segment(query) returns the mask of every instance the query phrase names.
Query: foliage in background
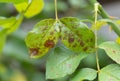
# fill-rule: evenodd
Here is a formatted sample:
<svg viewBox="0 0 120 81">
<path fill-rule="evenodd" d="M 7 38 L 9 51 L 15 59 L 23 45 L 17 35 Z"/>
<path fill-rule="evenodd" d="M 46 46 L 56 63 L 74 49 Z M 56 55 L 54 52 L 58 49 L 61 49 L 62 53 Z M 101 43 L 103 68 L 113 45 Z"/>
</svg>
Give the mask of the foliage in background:
<svg viewBox="0 0 120 81">
<path fill-rule="evenodd" d="M 33 18 L 37 19 L 41 17 L 45 18 L 49 17 L 53 17 L 54 8 L 54 4 L 53 1 L 45 1 L 45 5 L 44 10 L 43 7 L 44 5 L 44 4 L 43 0 L 31 0 L 31 2 L 28 0 L 1 0 L 0 2 L 5 4 L 0 4 L 3 6 L 8 5 L 4 3 L 9 3 L 14 4 L 14 6 L 19 13 L 20 14 L 15 17 L 10 17 L 8 18 L 4 17 L 0 17 L 0 52 L 2 52 L 2 54 L 0 56 L 0 81 L 14 81 L 18 80 L 23 81 L 46 81 L 45 77 L 49 79 L 54 79 L 51 81 L 68 81 L 68 80 L 72 81 L 93 80 L 97 77 L 97 73 L 99 73 L 99 80 L 102 81 L 107 81 L 109 80 L 118 81 L 120 80 L 119 76 L 120 76 L 120 65 L 119 57 L 120 59 L 119 51 L 120 45 L 118 44 L 119 42 L 119 37 L 116 41 L 100 43 L 99 48 L 103 49 L 107 52 L 106 53 L 102 50 L 98 50 L 99 55 L 100 65 L 102 69 L 98 72 L 95 69 L 96 69 L 95 54 L 87 54 L 93 52 L 94 49 L 95 51 L 94 45 L 95 41 L 94 35 L 92 31 L 98 29 L 96 30 L 100 29 L 103 25 L 109 24 L 112 28 L 117 34 L 119 36 L 120 36 L 120 32 L 119 21 L 115 19 L 111 19 L 107 13 L 104 10 L 100 4 L 98 7 L 98 11 L 100 18 L 97 22 L 95 26 L 94 19 L 94 4 L 97 0 L 67 0 L 66 2 L 61 0 L 58 0 L 58 4 L 59 16 L 63 16 L 62 14 L 70 16 L 73 15 L 79 18 L 80 16 L 80 21 L 79 19 L 67 17 L 68 18 L 62 18 L 58 21 L 51 19 L 40 21 L 27 36 L 26 40 L 27 46 L 28 46 L 30 50 L 29 52 L 33 55 L 32 57 L 36 58 L 46 55 L 46 56 L 40 59 L 31 59 L 29 58 L 27 49 L 24 41 L 26 34 L 25 32 L 19 30 L 15 33 L 12 32 L 16 31 L 22 22 L 24 17 L 29 18 L 30 18 L 40 13 L 43 8 L 44 11 L 39 15 Z M 83 22 L 87 22 L 91 23 L 92 28 L 91 29 L 86 26 Z M 46 70 L 45 69 L 45 62 L 47 59 Z M 55 44 L 60 40 L 62 41 L 58 43 L 59 44 Z M 7 13 L 3 11 L 1 14 Z M 118 64 L 110 64 L 116 62 Z M 79 12 L 83 12 L 80 15 Z M 91 11 L 91 14 L 87 13 Z M 8 39 L 6 44 L 6 38 Z M 4 47 L 3 53 L 2 51 L 3 47 Z M 8 14 L 5 16 L 9 16 Z M 54 42 L 52 41 L 50 40 L 54 40 Z M 42 48 L 42 52 L 41 54 L 41 50 Z M 45 72 L 46 72 L 46 76 L 45 76 Z M 87 77 L 86 75 L 85 73 L 87 73 Z M 108 56 L 104 55 L 107 54 Z M 35 5 L 38 4 L 40 5 Z M 62 7 L 60 6 L 63 5 Z M 48 50 L 51 49 L 50 51 Z M 42 54 L 44 55 L 39 55 Z M 85 67 L 87 66 L 88 68 Z"/>
</svg>

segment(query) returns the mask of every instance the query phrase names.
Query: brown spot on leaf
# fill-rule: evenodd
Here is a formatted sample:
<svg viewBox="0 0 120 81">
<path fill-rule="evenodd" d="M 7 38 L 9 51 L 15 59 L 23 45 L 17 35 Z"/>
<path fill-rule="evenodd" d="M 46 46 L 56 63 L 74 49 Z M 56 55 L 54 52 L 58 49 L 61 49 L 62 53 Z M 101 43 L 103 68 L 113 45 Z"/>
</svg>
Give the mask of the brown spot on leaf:
<svg viewBox="0 0 120 81">
<path fill-rule="evenodd" d="M 44 45 L 44 46 L 49 48 L 53 48 L 55 44 L 53 40 L 47 40 Z"/>
<path fill-rule="evenodd" d="M 58 30 L 54 29 L 55 32 L 58 32 L 56 31 Z"/>
<path fill-rule="evenodd" d="M 70 43 L 74 42 L 74 38 L 70 38 L 72 37 L 68 38 L 68 42 Z"/>
<path fill-rule="evenodd" d="M 39 48 L 30 48 L 29 50 L 31 55 L 33 56 L 38 55 L 39 51 Z"/>
<path fill-rule="evenodd" d="M 93 39 L 91 37 L 90 42 L 93 42 Z"/>
<path fill-rule="evenodd" d="M 84 47 L 82 46 L 84 46 L 84 42 L 82 40 L 80 43 L 80 46 Z"/>
<path fill-rule="evenodd" d="M 74 47 L 76 47 L 77 46 L 76 42 L 73 46 Z"/>
<path fill-rule="evenodd" d="M 55 32 L 50 32 L 50 35 L 53 35 L 54 33 Z"/>
<path fill-rule="evenodd" d="M 87 51 L 88 49 L 88 47 L 86 47 L 82 50 Z"/>
<path fill-rule="evenodd" d="M 113 53 L 116 53 L 115 49 L 114 51 L 113 49 Z"/>
</svg>

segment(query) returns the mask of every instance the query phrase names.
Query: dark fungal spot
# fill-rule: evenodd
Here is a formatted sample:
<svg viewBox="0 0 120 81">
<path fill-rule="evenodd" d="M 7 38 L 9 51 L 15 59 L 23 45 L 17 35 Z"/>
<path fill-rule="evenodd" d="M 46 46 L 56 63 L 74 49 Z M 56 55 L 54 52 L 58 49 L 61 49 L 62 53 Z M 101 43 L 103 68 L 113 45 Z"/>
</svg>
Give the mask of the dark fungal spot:
<svg viewBox="0 0 120 81">
<path fill-rule="evenodd" d="M 29 51 L 32 56 L 38 55 L 39 51 L 39 48 L 30 48 Z"/>
<path fill-rule="evenodd" d="M 90 42 L 93 42 L 93 39 L 91 37 Z"/>
<path fill-rule="evenodd" d="M 87 51 L 89 49 L 86 47 L 82 50 Z"/>
<path fill-rule="evenodd" d="M 50 35 L 53 35 L 54 33 L 55 32 L 50 32 Z"/>
<path fill-rule="evenodd" d="M 72 47 L 76 47 L 77 46 L 76 42 Z"/>
<path fill-rule="evenodd" d="M 58 32 L 56 31 L 58 30 L 54 29 L 55 32 Z"/>
<path fill-rule="evenodd" d="M 53 40 L 47 40 L 44 45 L 44 46 L 49 48 L 53 48 L 55 44 Z"/>
<path fill-rule="evenodd" d="M 80 46 L 84 47 L 82 46 L 84 46 L 84 42 L 82 41 L 80 41 Z"/>
<path fill-rule="evenodd" d="M 74 38 L 70 38 L 72 37 L 68 38 L 68 42 L 70 43 L 74 42 Z"/>
</svg>

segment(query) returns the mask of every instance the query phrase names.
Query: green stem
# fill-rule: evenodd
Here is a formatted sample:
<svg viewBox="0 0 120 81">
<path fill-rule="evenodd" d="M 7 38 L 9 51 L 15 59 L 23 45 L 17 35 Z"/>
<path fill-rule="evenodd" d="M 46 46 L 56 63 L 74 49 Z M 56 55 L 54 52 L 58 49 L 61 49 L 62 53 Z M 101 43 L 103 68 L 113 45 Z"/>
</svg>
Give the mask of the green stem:
<svg viewBox="0 0 120 81">
<path fill-rule="evenodd" d="M 58 17 L 57 6 L 57 0 L 54 0 L 55 6 L 55 11 L 56 21 L 58 21 Z"/>
<path fill-rule="evenodd" d="M 99 3 L 99 7 L 97 8 L 99 8 L 99 12 L 98 12 L 100 16 L 107 19 L 112 19 L 110 17 Z M 117 35 L 120 36 L 120 29 L 119 25 L 117 25 L 114 21 L 112 22 L 108 22 L 109 26 L 110 24 L 111 26 L 114 31 L 114 33 L 115 31 Z"/>
<path fill-rule="evenodd" d="M 98 39 L 97 34 L 97 29 L 95 29 L 95 47 L 96 51 L 95 49 L 96 59 L 98 72 L 99 74 L 100 70 L 99 59 L 98 54 L 98 47 L 97 42 L 98 44 L 97 39 Z M 98 12 L 98 3 L 95 3 L 95 18 L 94 25 L 96 26 L 97 22 Z M 94 27 L 96 28 L 98 27 Z"/>
</svg>

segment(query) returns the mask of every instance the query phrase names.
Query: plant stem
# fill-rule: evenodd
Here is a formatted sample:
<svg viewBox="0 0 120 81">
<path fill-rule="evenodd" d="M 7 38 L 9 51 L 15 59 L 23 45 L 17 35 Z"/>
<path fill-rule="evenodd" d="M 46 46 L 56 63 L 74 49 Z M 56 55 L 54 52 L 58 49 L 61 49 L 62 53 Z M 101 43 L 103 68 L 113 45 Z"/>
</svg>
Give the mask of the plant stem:
<svg viewBox="0 0 120 81">
<path fill-rule="evenodd" d="M 110 17 L 102 7 L 99 3 L 98 9 L 99 7 L 99 12 L 98 12 L 100 16 L 103 16 L 101 17 L 108 19 L 112 19 Z M 114 33 L 115 31 L 117 35 L 120 36 L 120 29 L 119 25 L 117 25 L 114 21 L 112 22 L 108 22 L 109 26 L 110 24 L 112 28 L 114 31 Z"/>
<path fill-rule="evenodd" d="M 55 6 L 55 11 L 56 21 L 58 21 L 58 17 L 57 6 L 57 0 L 54 0 Z"/>
<path fill-rule="evenodd" d="M 97 16 L 98 12 L 98 5 L 100 4 L 96 3 L 95 4 L 95 23 L 94 21 L 95 27 L 95 48 L 96 60 L 97 64 L 98 74 L 100 72 L 100 68 L 99 61 L 98 52 L 97 39 L 98 39 L 97 36 L 97 28 L 96 30 L 97 26 L 96 28 L 97 20 L 97 18 L 98 14 Z"/>
</svg>

